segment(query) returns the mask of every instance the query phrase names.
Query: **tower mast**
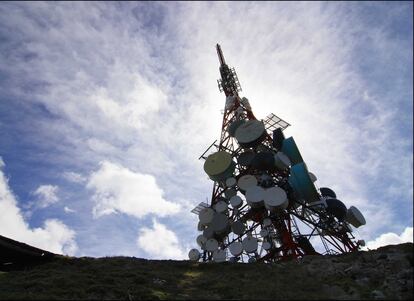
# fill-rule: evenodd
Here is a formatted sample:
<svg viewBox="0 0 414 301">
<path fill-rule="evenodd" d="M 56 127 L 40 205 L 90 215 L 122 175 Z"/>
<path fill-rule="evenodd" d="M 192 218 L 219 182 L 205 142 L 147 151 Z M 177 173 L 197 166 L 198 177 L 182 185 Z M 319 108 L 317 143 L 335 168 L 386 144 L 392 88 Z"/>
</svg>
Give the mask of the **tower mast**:
<svg viewBox="0 0 414 301">
<path fill-rule="evenodd" d="M 363 241 L 354 242 L 351 225 L 357 227 L 365 224 L 365 219 L 358 209 L 352 206 L 348 208 L 336 198 L 335 192 L 325 187 L 317 188 L 314 183 L 317 178 L 308 170 L 292 136 L 286 139 L 283 132 L 290 124 L 271 113 L 265 120 L 257 120 L 253 113 L 248 98 L 238 96 L 242 90 L 234 68 L 230 68 L 226 63 L 221 47 L 217 43 L 216 48 L 220 65 L 219 70 L 221 78 L 217 81 L 220 92 L 224 92 L 226 97 L 219 144 L 214 143 L 200 156 L 205 160 L 204 170 L 214 183 L 210 204 L 201 203 L 191 211 L 199 215 L 199 230 L 204 232 L 196 238 L 202 250 L 192 249 L 189 254 L 191 260 L 198 260 L 202 254 L 203 261 L 225 261 L 232 254 L 231 260 L 271 262 L 318 254 L 339 254 L 358 250 Z M 323 246 L 317 252 L 310 241 Z"/>
</svg>

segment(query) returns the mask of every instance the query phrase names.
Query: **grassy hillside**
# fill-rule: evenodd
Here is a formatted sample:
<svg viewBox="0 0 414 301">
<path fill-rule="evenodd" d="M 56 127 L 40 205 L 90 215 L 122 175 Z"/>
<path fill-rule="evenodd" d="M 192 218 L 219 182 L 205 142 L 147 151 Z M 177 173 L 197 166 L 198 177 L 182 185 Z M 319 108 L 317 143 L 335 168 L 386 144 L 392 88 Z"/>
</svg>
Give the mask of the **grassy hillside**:
<svg viewBox="0 0 414 301">
<path fill-rule="evenodd" d="M 365 299 L 413 299 L 413 243 L 395 246 L 389 246 L 373 251 L 326 257 L 309 256 L 300 262 L 290 262 L 274 264 L 194 263 L 186 261 L 158 260 L 148 260 L 126 257 L 88 258 L 76 258 L 62 257 L 45 264 L 18 271 L 0 272 L 0 299 L 125 299 L 129 300 L 150 299 Z"/>
</svg>

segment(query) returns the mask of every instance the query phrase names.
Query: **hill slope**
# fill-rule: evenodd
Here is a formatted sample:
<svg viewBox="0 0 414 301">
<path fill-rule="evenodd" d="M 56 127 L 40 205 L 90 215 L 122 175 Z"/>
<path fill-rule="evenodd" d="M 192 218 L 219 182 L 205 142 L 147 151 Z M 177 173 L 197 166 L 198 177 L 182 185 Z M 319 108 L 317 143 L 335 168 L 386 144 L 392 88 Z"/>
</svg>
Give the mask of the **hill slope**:
<svg viewBox="0 0 414 301">
<path fill-rule="evenodd" d="M 0 299 L 125 299 L 129 300 L 148 299 L 384 299 L 413 299 L 413 243 L 399 245 L 383 247 L 377 250 L 336 256 L 309 256 L 300 262 L 288 262 L 275 264 L 193 263 L 186 261 L 158 260 L 148 260 L 126 257 L 88 258 L 59 257 L 50 262 L 18 271 L 0 272 Z"/>
</svg>

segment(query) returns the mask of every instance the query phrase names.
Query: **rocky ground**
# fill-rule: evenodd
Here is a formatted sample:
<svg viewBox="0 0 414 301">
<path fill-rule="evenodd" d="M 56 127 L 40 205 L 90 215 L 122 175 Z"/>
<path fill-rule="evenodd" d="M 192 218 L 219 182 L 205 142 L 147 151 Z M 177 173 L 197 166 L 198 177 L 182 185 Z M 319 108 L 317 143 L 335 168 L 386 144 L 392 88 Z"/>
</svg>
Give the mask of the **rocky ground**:
<svg viewBox="0 0 414 301">
<path fill-rule="evenodd" d="M 300 261 L 293 261 L 275 264 L 193 263 L 186 261 L 170 261 L 148 260 L 126 257 L 88 258 L 76 258 L 62 257 L 48 263 L 17 271 L 0 272 L 0 299 L 125 299 L 129 300 L 150 299 L 298 299 L 302 300 L 317 299 L 413 299 L 413 243 L 382 247 L 373 251 L 355 253 L 338 256 L 309 256 Z"/>
</svg>

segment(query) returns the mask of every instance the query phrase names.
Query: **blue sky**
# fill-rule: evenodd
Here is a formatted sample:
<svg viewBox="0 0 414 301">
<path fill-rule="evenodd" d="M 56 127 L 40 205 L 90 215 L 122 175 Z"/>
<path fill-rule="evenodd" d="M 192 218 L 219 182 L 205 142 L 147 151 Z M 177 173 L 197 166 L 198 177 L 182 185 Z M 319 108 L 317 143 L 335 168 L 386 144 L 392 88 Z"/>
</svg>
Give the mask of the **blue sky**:
<svg viewBox="0 0 414 301">
<path fill-rule="evenodd" d="M 188 212 L 211 195 L 212 183 L 204 173 L 199 156 L 214 140 L 219 138 L 224 97 L 217 89 L 218 61 L 214 47 L 217 42 L 221 44 L 228 64 L 236 68 L 243 89 L 242 96 L 248 97 L 258 119 L 274 113 L 293 125 L 284 132 L 294 137 L 310 170 L 318 176 L 318 186 L 332 187 L 347 206 L 356 205 L 365 215 L 368 224 L 356 232 L 373 247 L 383 244 L 412 240 L 413 214 L 413 85 L 413 45 L 412 2 L 140 2 L 93 2 L 85 3 L 1 2 L 0 7 L 0 195 L 0 234 L 56 252 L 79 256 L 125 255 L 149 258 L 185 258 L 188 250 L 195 246 L 197 216 Z"/>
</svg>

